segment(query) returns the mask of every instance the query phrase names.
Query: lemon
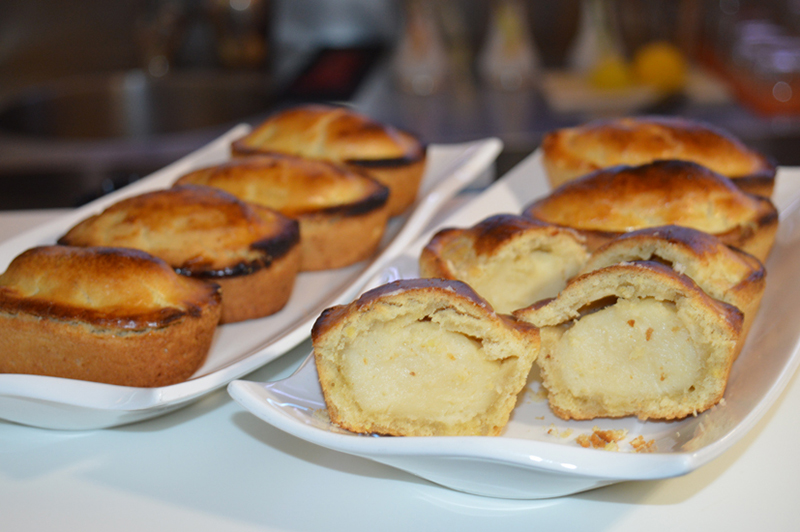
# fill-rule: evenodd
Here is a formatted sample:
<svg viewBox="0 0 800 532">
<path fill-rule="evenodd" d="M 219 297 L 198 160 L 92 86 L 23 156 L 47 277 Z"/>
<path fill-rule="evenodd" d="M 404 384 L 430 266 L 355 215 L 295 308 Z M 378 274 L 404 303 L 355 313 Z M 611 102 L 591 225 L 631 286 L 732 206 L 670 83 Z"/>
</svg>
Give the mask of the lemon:
<svg viewBox="0 0 800 532">
<path fill-rule="evenodd" d="M 619 89 L 628 87 L 632 84 L 633 78 L 630 68 L 622 57 L 615 55 L 606 55 L 601 57 L 589 73 L 589 82 L 593 87 L 601 89 Z"/>
<path fill-rule="evenodd" d="M 636 77 L 640 82 L 666 92 L 673 92 L 681 89 L 685 84 L 687 72 L 687 62 L 682 52 L 674 44 L 664 41 L 657 41 L 646 44 L 637 50 L 633 59 L 633 70 Z"/>
</svg>

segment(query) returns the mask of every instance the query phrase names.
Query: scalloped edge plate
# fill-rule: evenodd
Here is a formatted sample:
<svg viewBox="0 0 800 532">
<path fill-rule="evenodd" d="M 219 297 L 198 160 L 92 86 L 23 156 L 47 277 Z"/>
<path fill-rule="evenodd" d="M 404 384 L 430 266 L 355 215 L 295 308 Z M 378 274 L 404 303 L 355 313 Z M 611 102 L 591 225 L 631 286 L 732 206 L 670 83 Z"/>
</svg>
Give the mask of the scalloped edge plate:
<svg viewBox="0 0 800 532">
<path fill-rule="evenodd" d="M 442 205 L 462 189 L 489 171 L 503 144 L 498 139 L 490 138 L 461 144 L 428 146 L 428 162 L 417 200 L 407 213 L 391 220 L 375 258 L 345 268 L 318 272 L 304 272 L 298 276 L 292 296 L 284 309 L 270 317 L 219 326 L 206 361 L 193 377 L 182 383 L 156 388 L 137 388 L 43 376 L 12 374 L 0 374 L 0 419 L 43 428 L 81 430 L 111 427 L 159 416 L 183 406 L 276 359 L 308 337 L 315 317 L 326 307 L 349 300 L 385 263 L 403 250 L 426 226 Z M 75 223 L 123 198 L 171 185 L 179 177 L 192 169 L 221 162 L 229 158 L 230 142 L 249 131 L 249 125 L 239 125 L 206 146 L 157 172 L 117 192 L 101 198 L 68 214 L 0 244 L 0 265 L 4 270 L 13 258 L 24 250 L 37 245 L 51 244 Z"/>
<path fill-rule="evenodd" d="M 698 416 L 674 422 L 642 422 L 635 418 L 564 421 L 553 415 L 539 390 L 540 382 L 535 369 L 501 437 L 448 437 L 404 438 L 355 435 L 332 425 L 328 420 L 312 354 L 290 378 L 268 383 L 237 380 L 228 385 L 229 394 L 248 411 L 279 429 L 320 446 L 390 465 L 451 489 L 497 498 L 536 499 L 567 495 L 626 480 L 653 480 L 686 474 L 716 458 L 744 436 L 778 399 L 800 362 L 800 279 L 796 274 L 796 265 L 800 263 L 800 202 L 790 200 L 800 194 L 800 168 L 781 168 L 775 196 L 781 212 L 781 223 L 774 248 L 767 263 L 768 279 L 760 314 L 756 318 L 747 343 L 730 374 L 724 402 Z M 527 203 L 549 191 L 538 151 L 526 159 L 488 190 L 443 221 L 438 227 L 467 227 L 492 214 L 521 211 Z M 433 228 L 384 267 L 364 289 L 397 279 L 418 276 L 418 254 L 437 228 Z M 616 452 L 582 447 L 575 441 L 579 434 L 591 434 L 596 426 L 603 430 L 628 430 Z M 630 442 L 638 436 L 655 441 L 655 452 L 637 454 Z"/>
</svg>

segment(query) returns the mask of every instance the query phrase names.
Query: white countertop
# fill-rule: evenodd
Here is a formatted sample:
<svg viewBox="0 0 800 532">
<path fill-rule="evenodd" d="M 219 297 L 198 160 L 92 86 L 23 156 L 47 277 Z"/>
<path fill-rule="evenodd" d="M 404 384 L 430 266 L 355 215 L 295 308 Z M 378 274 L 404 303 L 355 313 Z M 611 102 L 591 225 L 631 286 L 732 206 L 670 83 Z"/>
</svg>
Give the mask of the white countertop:
<svg viewBox="0 0 800 532">
<path fill-rule="evenodd" d="M 50 530 L 101 531 L 154 530 L 228 531 L 409 530 L 648 530 L 797 530 L 800 517 L 796 494 L 800 483 L 800 424 L 795 413 L 800 411 L 800 383 L 795 375 L 781 398 L 747 436 L 716 460 L 685 477 L 656 481 L 623 483 L 568 497 L 539 501 L 520 501 L 483 498 L 442 488 L 390 467 L 324 449 L 282 433 L 241 408 L 222 389 L 177 412 L 148 421 L 112 429 L 81 432 L 59 432 L 0 422 L 0 529 L 5 531 Z M 0 241 L 59 215 L 62 211 L 0 212 Z M 310 350 L 307 342 L 247 378 L 264 381 L 288 376 Z"/>
</svg>

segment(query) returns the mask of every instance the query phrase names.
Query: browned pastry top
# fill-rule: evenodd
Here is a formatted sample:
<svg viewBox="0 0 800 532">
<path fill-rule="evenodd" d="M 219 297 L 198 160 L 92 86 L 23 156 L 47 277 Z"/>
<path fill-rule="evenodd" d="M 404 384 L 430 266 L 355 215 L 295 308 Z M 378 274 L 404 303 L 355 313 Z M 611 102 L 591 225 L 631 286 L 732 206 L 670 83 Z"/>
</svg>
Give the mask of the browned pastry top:
<svg viewBox="0 0 800 532">
<path fill-rule="evenodd" d="M 687 275 L 698 283 L 711 296 L 725 301 L 725 292 L 741 283 L 762 283 L 766 273 L 763 264 L 756 258 L 740 250 L 726 245 L 719 239 L 710 234 L 687 227 L 669 225 L 642 229 L 624 234 L 610 241 L 593 252 L 582 273 L 588 272 L 621 262 L 633 260 L 657 260 L 672 263 L 673 268 Z"/>
<path fill-rule="evenodd" d="M 730 134 L 704 123 L 677 117 L 650 117 L 624 118 L 594 121 L 578 127 L 558 130 L 549 134 L 544 138 L 542 146 L 546 157 L 556 166 L 579 169 L 581 174 L 616 165 L 640 165 L 656 160 L 676 159 L 696 162 L 730 178 L 748 176 L 761 173 L 775 174 L 775 165 L 763 155 L 749 148 Z"/>
<path fill-rule="evenodd" d="M 122 200 L 102 212 L 79 223 L 60 239 L 59 243 L 78 246 L 116 246 L 142 249 L 163 259 L 175 268 L 194 274 L 214 272 L 230 275 L 241 273 L 237 269 L 268 265 L 272 261 L 284 255 L 300 241 L 298 223 L 274 210 L 241 201 L 232 195 L 221 190 L 205 186 L 185 185 L 148 193 Z"/>
<path fill-rule="evenodd" d="M 347 317 L 370 310 L 377 313 L 381 312 L 374 307 L 379 300 L 390 301 L 395 296 L 400 299 L 411 297 L 429 297 L 433 299 L 440 298 L 451 302 L 458 301 L 458 305 L 471 308 L 476 313 L 490 315 L 494 314 L 492 307 L 466 283 L 456 280 L 428 278 L 429 279 L 405 279 L 388 283 L 367 291 L 350 304 L 337 306 L 326 309 L 318 318 L 313 327 L 312 337 L 316 338 L 326 334 L 330 329 L 338 324 Z M 511 316 L 503 314 L 497 314 L 500 321 L 525 335 L 535 335 L 538 341 L 538 332 L 526 323 L 520 322 Z"/>
<path fill-rule="evenodd" d="M 634 261 L 615 264 L 577 276 L 570 281 L 565 289 L 555 298 L 538 302 L 530 307 L 514 311 L 514 316 L 540 327 L 559 325 L 579 317 L 585 312 L 591 312 L 596 305 L 618 298 L 654 298 L 661 301 L 676 301 L 682 298 L 691 298 L 696 300 L 698 307 L 707 310 L 710 315 L 717 315 L 726 328 L 738 335 L 741 329 L 743 316 L 741 311 L 733 306 L 713 298 L 704 292 L 688 276 L 675 272 L 672 268 L 655 261 Z"/>
<path fill-rule="evenodd" d="M 368 211 L 385 204 L 388 197 L 388 189 L 373 179 L 338 165 L 286 155 L 272 154 L 233 159 L 223 164 L 194 171 L 180 178 L 176 184 L 200 184 L 222 189 L 243 200 L 266 206 L 292 217 L 322 211 L 345 210 L 349 212 Z"/>
<path fill-rule="evenodd" d="M 425 151 L 419 141 L 411 135 L 375 121 L 346 108 L 320 105 L 308 105 L 290 109 L 274 115 L 257 127 L 249 134 L 233 143 L 233 154 L 242 155 L 267 152 L 289 153 L 309 158 L 346 162 L 389 160 L 401 160 L 414 161 L 423 157 Z"/>
<path fill-rule="evenodd" d="M 463 246 L 470 246 L 476 256 L 490 256 L 496 253 L 497 249 L 511 240 L 520 236 L 526 231 L 537 231 L 546 236 L 555 237 L 563 235 L 578 242 L 582 239 L 580 235 L 566 228 L 555 226 L 539 220 L 511 214 L 502 213 L 485 218 L 475 225 L 466 229 L 444 229 L 435 235 L 429 246 L 440 248 L 447 244 L 456 244 L 452 251 L 456 251 Z"/>
<path fill-rule="evenodd" d="M 165 262 L 139 250 L 120 248 L 96 247 L 44 246 L 27 250 L 14 259 L 0 278 L 0 311 L 11 314 L 23 312 L 51 319 L 84 322 L 96 326 L 136 330 L 164 326 L 187 315 L 199 316 L 203 307 L 219 305 L 220 293 L 217 285 L 179 275 Z"/>
<path fill-rule="evenodd" d="M 548 222 L 584 230 L 612 232 L 625 232 L 641 228 L 671 224 L 691 227 L 713 234 L 720 234 L 747 223 L 758 223 L 760 216 L 775 212 L 768 200 L 747 194 L 738 189 L 730 180 L 698 164 L 682 161 L 657 161 L 636 167 L 620 166 L 603 169 L 563 185 L 544 198 L 533 203 L 525 209 L 525 214 Z"/>
</svg>

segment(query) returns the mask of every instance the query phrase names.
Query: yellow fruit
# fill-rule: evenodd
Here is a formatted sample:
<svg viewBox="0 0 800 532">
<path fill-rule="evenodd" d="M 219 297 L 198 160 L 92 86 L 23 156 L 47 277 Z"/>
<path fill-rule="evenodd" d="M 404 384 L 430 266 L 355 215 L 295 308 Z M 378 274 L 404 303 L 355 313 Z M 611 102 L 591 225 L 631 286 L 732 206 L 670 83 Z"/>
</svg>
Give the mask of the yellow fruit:
<svg viewBox="0 0 800 532">
<path fill-rule="evenodd" d="M 638 80 L 643 83 L 664 91 L 671 92 L 679 90 L 685 85 L 687 70 L 687 63 L 685 57 L 675 45 L 665 41 L 655 41 L 647 44 L 638 49 L 633 58 L 633 70 Z"/>
<path fill-rule="evenodd" d="M 613 55 L 602 56 L 589 74 L 589 82 L 593 87 L 601 89 L 619 89 L 629 87 L 632 83 L 632 73 L 627 63 L 620 56 Z"/>
</svg>

